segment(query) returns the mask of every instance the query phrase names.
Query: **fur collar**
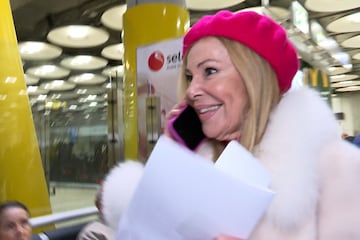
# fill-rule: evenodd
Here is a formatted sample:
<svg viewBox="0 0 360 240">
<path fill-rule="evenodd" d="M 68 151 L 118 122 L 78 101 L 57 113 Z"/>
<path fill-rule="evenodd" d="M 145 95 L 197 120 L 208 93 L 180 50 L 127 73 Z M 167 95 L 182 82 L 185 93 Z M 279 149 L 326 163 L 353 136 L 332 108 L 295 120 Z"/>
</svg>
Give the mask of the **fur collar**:
<svg viewBox="0 0 360 240">
<path fill-rule="evenodd" d="M 319 172 L 318 167 L 321 150 L 328 142 L 340 138 L 340 131 L 339 126 L 331 110 L 327 104 L 319 95 L 315 90 L 305 88 L 288 92 L 282 99 L 272 114 L 266 131 L 261 143 L 255 149 L 254 154 L 265 167 L 270 171 L 272 178 L 271 188 L 277 193 L 272 202 L 266 214 L 266 216 L 273 224 L 282 229 L 287 229 L 295 227 L 304 221 L 310 216 L 315 214 L 320 185 L 319 180 Z"/>
</svg>

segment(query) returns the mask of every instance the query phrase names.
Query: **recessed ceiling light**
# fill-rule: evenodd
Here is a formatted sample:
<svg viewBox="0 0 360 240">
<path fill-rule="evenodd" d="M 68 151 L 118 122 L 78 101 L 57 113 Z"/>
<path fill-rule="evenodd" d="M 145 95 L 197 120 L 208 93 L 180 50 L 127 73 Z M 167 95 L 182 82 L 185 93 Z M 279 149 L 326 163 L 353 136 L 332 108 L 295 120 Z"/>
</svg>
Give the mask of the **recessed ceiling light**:
<svg viewBox="0 0 360 240">
<path fill-rule="evenodd" d="M 101 51 L 101 55 L 109 59 L 116 60 L 121 60 L 123 59 L 124 51 L 124 47 L 123 43 L 118 43 L 120 44 L 114 44 L 106 47 Z"/>
<path fill-rule="evenodd" d="M 123 28 L 123 19 L 122 21 L 123 15 L 127 9 L 127 5 L 125 4 L 117 6 L 116 6 L 109 9 L 104 12 L 101 17 L 101 22 L 107 27 L 114 30 L 121 31 Z"/>
<path fill-rule="evenodd" d="M 94 70 L 102 68 L 106 66 L 108 62 L 107 60 L 102 58 L 88 55 L 76 55 L 78 56 L 73 56 L 64 58 L 60 63 L 63 66 L 70 69 L 75 70 Z"/>
<path fill-rule="evenodd" d="M 30 95 L 46 95 L 49 91 L 50 90 L 39 88 L 41 87 L 35 86 L 28 86 L 27 89 L 27 93 Z"/>
<path fill-rule="evenodd" d="M 43 83 L 40 86 L 40 88 L 53 91 L 65 91 L 69 90 L 74 89 L 76 85 L 72 83 L 69 83 L 63 80 L 54 80 L 54 81 Z"/>
<path fill-rule="evenodd" d="M 105 68 L 102 72 L 102 74 L 108 77 L 110 77 L 110 76 L 114 78 L 117 77 L 123 77 L 124 71 L 124 67 L 123 65 L 119 65 L 117 66 L 109 67 Z"/>
<path fill-rule="evenodd" d="M 104 44 L 109 38 L 109 33 L 103 29 L 85 25 L 69 25 L 67 26 L 60 27 L 52 30 L 48 33 L 47 38 L 50 42 L 64 47 L 75 48 L 85 48 L 98 46 Z"/>
<path fill-rule="evenodd" d="M 353 9 L 360 7 L 360 3 L 359 0 L 345 0 L 347 1 L 339 0 L 309 0 L 305 1 L 305 7 L 310 10 L 312 11 L 319 12 L 336 12 Z"/>
<path fill-rule="evenodd" d="M 44 78 L 51 79 L 51 78 L 56 79 L 60 79 L 65 77 L 69 75 L 70 71 L 66 69 L 59 67 L 55 65 L 42 65 L 40 66 L 32 67 L 26 70 L 26 74 L 29 74 L 40 78 Z"/>
<path fill-rule="evenodd" d="M 72 92 L 63 92 L 59 93 L 53 93 L 49 95 L 49 99 L 52 99 L 65 100 L 75 99 L 79 96 L 76 93 Z"/>
<path fill-rule="evenodd" d="M 105 82 L 106 81 L 106 77 L 102 75 L 91 73 L 85 73 L 77 75 L 76 75 L 69 77 L 69 82 L 74 82 L 72 83 L 83 85 L 88 85 L 101 84 Z"/>
<path fill-rule="evenodd" d="M 358 13 L 354 13 L 356 14 L 352 14 L 341 17 L 329 23 L 326 27 L 327 30 L 333 32 L 338 33 L 342 33 L 347 32 L 345 33 L 351 32 L 355 32 L 360 31 L 360 14 Z"/>
<path fill-rule="evenodd" d="M 205 10 L 211 10 L 222 9 L 226 8 L 245 2 L 245 0 L 231 0 L 223 1 L 219 0 L 217 1 L 211 0 L 186 0 L 186 6 L 188 9 L 204 11 Z"/>
<path fill-rule="evenodd" d="M 360 35 L 359 35 L 352 37 L 345 40 L 346 41 L 341 42 L 341 46 L 342 46 L 346 48 L 360 48 Z"/>
<path fill-rule="evenodd" d="M 23 60 L 48 60 L 53 59 L 58 57 L 62 54 L 62 50 L 61 48 L 44 42 L 32 41 L 29 41 L 25 42 L 20 42 L 18 46 L 19 47 L 20 55 Z"/>
<path fill-rule="evenodd" d="M 329 75 L 336 75 L 346 73 L 351 71 L 351 69 L 342 67 L 329 67 L 328 69 Z"/>
<path fill-rule="evenodd" d="M 355 79 L 360 77 L 359 75 L 351 74 L 338 74 L 340 75 L 336 75 L 330 76 L 330 78 L 331 82 L 335 82 L 344 81 Z"/>
<path fill-rule="evenodd" d="M 95 87 L 85 87 L 81 86 L 83 87 L 78 87 L 76 91 L 76 93 L 81 95 L 84 94 L 90 94 L 88 95 L 95 94 L 103 94 L 107 91 L 106 90 L 105 88 Z"/>
<path fill-rule="evenodd" d="M 360 85 L 360 80 L 358 81 L 353 81 L 349 80 L 351 81 L 344 81 L 333 83 L 331 85 L 332 87 L 337 88 L 342 87 L 346 87 Z"/>
<path fill-rule="evenodd" d="M 360 86 L 348 86 L 350 87 L 338 88 L 334 91 L 339 92 L 347 92 L 360 91 Z"/>
<path fill-rule="evenodd" d="M 360 60 L 360 53 L 356 53 L 358 54 L 353 55 L 353 59 Z"/>
</svg>

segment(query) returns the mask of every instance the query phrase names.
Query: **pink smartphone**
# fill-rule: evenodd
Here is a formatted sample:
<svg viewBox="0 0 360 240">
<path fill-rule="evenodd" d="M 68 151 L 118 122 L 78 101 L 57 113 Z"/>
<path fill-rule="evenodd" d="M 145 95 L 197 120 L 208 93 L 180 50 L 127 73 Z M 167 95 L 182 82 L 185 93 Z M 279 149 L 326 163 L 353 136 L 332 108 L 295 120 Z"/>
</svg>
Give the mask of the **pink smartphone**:
<svg viewBox="0 0 360 240">
<path fill-rule="evenodd" d="M 202 125 L 200 120 L 197 114 L 193 108 L 189 105 L 185 105 L 180 114 L 169 121 L 169 129 L 172 135 L 176 141 L 182 144 L 187 147 L 191 150 L 196 150 L 197 148 L 203 141 L 206 138 L 202 130 Z"/>
</svg>

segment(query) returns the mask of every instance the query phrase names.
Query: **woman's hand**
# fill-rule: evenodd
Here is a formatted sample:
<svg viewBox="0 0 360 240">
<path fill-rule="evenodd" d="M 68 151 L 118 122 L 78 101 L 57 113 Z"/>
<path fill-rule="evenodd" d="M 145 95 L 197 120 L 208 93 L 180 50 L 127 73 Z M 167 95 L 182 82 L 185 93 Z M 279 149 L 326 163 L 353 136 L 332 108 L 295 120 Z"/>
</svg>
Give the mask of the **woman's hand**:
<svg viewBox="0 0 360 240">
<path fill-rule="evenodd" d="M 164 130 L 164 134 L 169 137 L 172 138 L 174 138 L 169 130 L 169 123 L 170 119 L 171 119 L 179 115 L 182 111 L 182 110 L 186 104 L 186 102 L 184 101 L 177 104 L 167 113 L 165 117 Z"/>
</svg>

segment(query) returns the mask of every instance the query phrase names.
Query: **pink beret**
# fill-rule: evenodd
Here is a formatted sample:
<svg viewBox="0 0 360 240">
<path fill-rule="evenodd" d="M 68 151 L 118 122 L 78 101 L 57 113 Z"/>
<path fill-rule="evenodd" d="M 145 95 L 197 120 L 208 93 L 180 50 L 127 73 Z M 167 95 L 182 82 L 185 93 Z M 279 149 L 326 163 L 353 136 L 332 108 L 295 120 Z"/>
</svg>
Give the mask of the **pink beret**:
<svg viewBox="0 0 360 240">
<path fill-rule="evenodd" d="M 208 15 L 204 16 L 196 22 L 186 34 L 183 41 L 183 57 L 186 54 L 192 44 L 204 37 L 211 36 L 219 36 L 228 38 L 239 42 L 254 50 L 258 54 L 268 61 L 276 73 L 281 93 L 285 93 L 291 86 L 291 82 L 299 67 L 299 63 L 297 53 L 295 48 L 288 38 L 286 32 L 283 27 L 270 18 L 252 11 L 245 11 L 234 13 L 224 10 L 212 15 Z"/>
</svg>

